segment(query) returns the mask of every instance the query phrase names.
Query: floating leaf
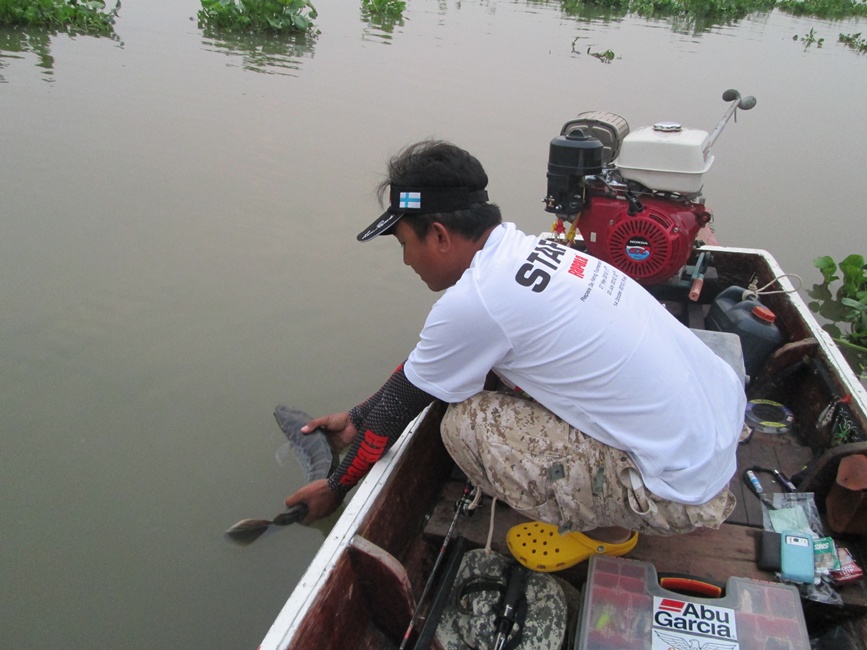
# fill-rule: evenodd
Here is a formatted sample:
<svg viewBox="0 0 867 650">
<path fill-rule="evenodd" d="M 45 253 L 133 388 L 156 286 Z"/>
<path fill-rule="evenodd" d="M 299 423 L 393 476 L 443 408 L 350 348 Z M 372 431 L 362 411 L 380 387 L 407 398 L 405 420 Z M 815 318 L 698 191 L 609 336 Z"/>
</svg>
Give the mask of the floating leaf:
<svg viewBox="0 0 867 650">
<path fill-rule="evenodd" d="M 829 284 L 839 278 L 833 274 L 837 271 L 837 266 L 833 259 L 829 256 L 823 256 L 813 260 L 814 266 L 818 268 L 822 274 L 826 284 Z"/>
</svg>

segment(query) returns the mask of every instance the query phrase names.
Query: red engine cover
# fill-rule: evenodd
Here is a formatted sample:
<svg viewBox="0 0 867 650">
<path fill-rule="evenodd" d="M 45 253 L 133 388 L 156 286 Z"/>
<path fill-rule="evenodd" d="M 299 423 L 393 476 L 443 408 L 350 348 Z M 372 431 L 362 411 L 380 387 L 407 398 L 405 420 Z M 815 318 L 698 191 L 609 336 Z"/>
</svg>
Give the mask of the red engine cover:
<svg viewBox="0 0 867 650">
<path fill-rule="evenodd" d="M 641 199 L 644 210 L 632 216 L 628 214 L 629 205 L 627 200 L 605 196 L 590 196 L 579 219 L 579 229 L 591 254 L 611 264 L 642 284 L 649 285 L 663 282 L 676 275 L 687 261 L 693 248 L 693 243 L 700 228 L 709 221 L 710 216 L 703 205 L 672 201 L 650 197 Z"/>
</svg>

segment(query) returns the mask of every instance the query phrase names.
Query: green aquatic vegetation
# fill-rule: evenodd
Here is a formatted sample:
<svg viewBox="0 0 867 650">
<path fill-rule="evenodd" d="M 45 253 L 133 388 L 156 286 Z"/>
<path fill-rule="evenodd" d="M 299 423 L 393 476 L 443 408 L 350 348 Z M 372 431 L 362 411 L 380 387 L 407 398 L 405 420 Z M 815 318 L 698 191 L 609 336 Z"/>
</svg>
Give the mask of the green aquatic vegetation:
<svg viewBox="0 0 867 650">
<path fill-rule="evenodd" d="M 861 0 L 778 0 L 777 7 L 786 12 L 799 16 L 814 16 L 820 18 L 840 19 L 861 16 L 867 16 L 867 3 Z"/>
<path fill-rule="evenodd" d="M 792 39 L 796 41 L 799 40 L 805 43 L 805 48 L 811 45 L 816 44 L 818 48 L 821 48 L 824 42 L 824 37 L 817 37 L 817 35 L 814 28 L 811 28 L 808 33 L 800 37 L 796 34 Z"/>
<path fill-rule="evenodd" d="M 201 0 L 201 9 L 198 13 L 199 27 L 207 27 L 231 31 L 309 32 L 315 29 L 313 21 L 318 15 L 314 6 L 309 0 Z"/>
<path fill-rule="evenodd" d="M 633 0 L 634 12 L 647 17 L 680 15 L 693 18 L 697 23 L 720 24 L 740 19 L 753 13 L 770 11 L 774 6 L 775 0 Z"/>
<path fill-rule="evenodd" d="M 867 52 L 867 39 L 861 38 L 861 34 L 860 32 L 856 34 L 839 34 L 838 41 L 843 43 L 853 49 L 861 53 Z"/>
<path fill-rule="evenodd" d="M 212 52 L 225 55 L 232 61 L 229 65 L 238 65 L 245 70 L 258 73 L 288 76 L 296 76 L 303 66 L 304 60 L 312 57 L 316 40 L 316 34 L 304 32 L 300 33 L 285 34 L 278 32 L 255 32 L 235 30 L 222 30 L 204 26 L 202 30 L 205 48 Z"/>
<path fill-rule="evenodd" d="M 838 264 L 829 256 L 818 257 L 812 264 L 822 272 L 823 282 L 812 287 L 808 294 L 813 300 L 809 305 L 811 310 L 824 318 L 827 322 L 823 327 L 841 347 L 851 366 L 863 376 L 867 367 L 867 267 L 863 256 L 854 254 L 848 256 Z M 842 283 L 836 287 L 831 286 L 841 278 L 836 274 L 838 270 L 842 273 Z"/>
<path fill-rule="evenodd" d="M 396 19 L 401 17 L 406 7 L 406 2 L 399 0 L 362 0 L 361 4 L 362 10 L 372 17 Z"/>
<path fill-rule="evenodd" d="M 570 17 L 582 19 L 595 19 L 599 18 L 609 20 L 625 16 L 629 13 L 632 0 L 561 0 L 561 8 L 564 14 Z"/>
<path fill-rule="evenodd" d="M 382 35 L 386 35 L 391 34 L 396 26 L 402 26 L 404 23 L 403 13 L 406 7 L 406 3 L 402 0 L 361 0 L 361 16 L 364 21 Z"/>
<path fill-rule="evenodd" d="M 867 0 L 561 0 L 561 7 L 566 15 L 586 19 L 598 18 L 613 19 L 633 14 L 647 18 L 671 19 L 676 31 L 704 31 L 716 25 L 727 24 L 744 18 L 752 14 L 769 12 L 776 7 L 786 12 L 801 16 L 814 16 L 822 18 L 840 19 L 867 15 Z"/>
<path fill-rule="evenodd" d="M 754 13 L 771 11 L 775 5 L 775 0 L 562 0 L 561 5 L 565 14 L 573 17 L 587 19 L 597 18 L 614 19 L 631 14 L 653 19 L 670 19 L 675 31 L 700 33 L 716 25 L 731 23 Z"/>
<path fill-rule="evenodd" d="M 613 50 L 609 49 L 602 51 L 595 52 L 591 51 L 592 46 L 588 46 L 586 52 L 589 55 L 599 60 L 604 63 L 609 63 L 615 58 L 615 54 Z M 581 38 L 581 36 L 576 36 L 572 42 L 572 52 L 576 54 L 582 54 L 576 49 L 576 45 Z"/>
<path fill-rule="evenodd" d="M 109 7 L 103 0 L 0 0 L 0 25 L 8 25 L 18 27 L 43 27 L 51 29 L 65 29 L 74 32 L 103 35 L 113 34 L 113 23 L 120 6 L 119 0 Z"/>
<path fill-rule="evenodd" d="M 593 8 L 614 13 L 627 13 L 629 10 L 633 0 L 562 0 L 561 4 L 563 9 L 568 13 L 582 13 L 582 9 Z"/>
<path fill-rule="evenodd" d="M 587 52 L 590 56 L 594 57 L 605 63 L 609 63 L 615 58 L 615 54 L 612 50 L 608 49 L 604 51 L 600 52 L 591 52 L 591 47 L 587 47 Z"/>
</svg>

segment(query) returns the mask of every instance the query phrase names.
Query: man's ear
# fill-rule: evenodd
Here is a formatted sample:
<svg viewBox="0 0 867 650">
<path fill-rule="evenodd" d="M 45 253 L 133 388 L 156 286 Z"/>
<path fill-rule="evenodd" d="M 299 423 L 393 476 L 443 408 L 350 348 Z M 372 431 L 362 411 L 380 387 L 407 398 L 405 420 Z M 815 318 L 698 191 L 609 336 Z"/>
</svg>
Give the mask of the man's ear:
<svg viewBox="0 0 867 650">
<path fill-rule="evenodd" d="M 448 229 L 440 222 L 434 222 L 430 227 L 429 236 L 434 236 L 436 239 L 437 248 L 444 252 L 450 249 L 452 245 L 452 235 Z"/>
</svg>

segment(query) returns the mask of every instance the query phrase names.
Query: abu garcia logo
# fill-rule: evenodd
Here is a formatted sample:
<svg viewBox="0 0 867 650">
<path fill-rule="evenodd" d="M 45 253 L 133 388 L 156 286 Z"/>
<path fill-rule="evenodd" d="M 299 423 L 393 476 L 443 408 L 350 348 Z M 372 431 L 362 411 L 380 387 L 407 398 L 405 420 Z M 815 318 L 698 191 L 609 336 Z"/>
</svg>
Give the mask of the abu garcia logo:
<svg viewBox="0 0 867 650">
<path fill-rule="evenodd" d="M 656 604 L 653 620 L 654 628 L 689 633 L 705 635 L 732 641 L 737 641 L 737 636 L 733 609 L 704 605 L 667 598 L 660 598 Z"/>
</svg>

